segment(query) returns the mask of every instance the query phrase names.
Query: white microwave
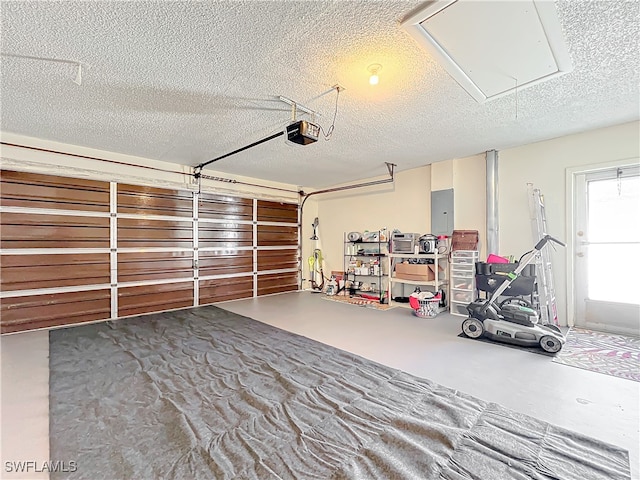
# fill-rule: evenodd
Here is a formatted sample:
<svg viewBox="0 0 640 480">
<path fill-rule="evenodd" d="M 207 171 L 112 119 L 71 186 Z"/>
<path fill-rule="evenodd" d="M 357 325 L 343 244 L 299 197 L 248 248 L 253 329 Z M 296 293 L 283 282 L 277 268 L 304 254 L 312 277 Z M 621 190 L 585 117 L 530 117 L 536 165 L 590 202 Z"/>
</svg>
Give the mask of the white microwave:
<svg viewBox="0 0 640 480">
<path fill-rule="evenodd" d="M 419 239 L 421 235 L 418 233 L 394 233 L 392 237 L 392 246 L 391 253 L 405 253 L 412 254 L 416 251 L 416 247 L 420 248 L 419 247 Z"/>
</svg>

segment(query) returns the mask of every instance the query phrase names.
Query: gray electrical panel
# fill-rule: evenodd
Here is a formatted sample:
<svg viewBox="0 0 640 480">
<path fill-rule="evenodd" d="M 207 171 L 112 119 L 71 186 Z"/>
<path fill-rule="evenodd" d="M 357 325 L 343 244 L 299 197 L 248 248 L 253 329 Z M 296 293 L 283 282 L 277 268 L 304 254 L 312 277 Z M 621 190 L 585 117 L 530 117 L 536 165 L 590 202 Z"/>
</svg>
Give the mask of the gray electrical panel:
<svg viewBox="0 0 640 480">
<path fill-rule="evenodd" d="M 434 235 L 444 235 L 451 236 L 454 229 L 454 189 L 445 189 L 447 190 L 431 191 L 431 233 Z"/>
</svg>

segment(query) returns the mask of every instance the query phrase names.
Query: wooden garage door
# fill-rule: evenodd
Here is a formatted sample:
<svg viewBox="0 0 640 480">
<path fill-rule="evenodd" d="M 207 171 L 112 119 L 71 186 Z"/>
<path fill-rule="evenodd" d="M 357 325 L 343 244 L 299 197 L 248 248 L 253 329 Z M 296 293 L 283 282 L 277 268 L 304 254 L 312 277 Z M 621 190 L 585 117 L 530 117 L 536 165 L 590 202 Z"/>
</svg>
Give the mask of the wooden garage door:
<svg viewBox="0 0 640 480">
<path fill-rule="evenodd" d="M 2 231 L 0 250 L 1 328 L 3 333 L 156 312 L 254 296 L 297 290 L 299 282 L 298 237 L 298 204 L 216 195 L 18 172 L 1 171 L 0 219 Z"/>
<path fill-rule="evenodd" d="M 298 207 L 294 204 L 257 200 L 257 281 L 256 285 L 257 295 L 264 295 L 297 290 L 299 285 L 298 266 L 298 247 L 299 243 L 298 214 Z"/>
<path fill-rule="evenodd" d="M 193 255 L 194 245 L 193 196 L 192 192 L 122 184 L 118 184 L 116 202 L 117 227 L 115 237 L 117 257 L 116 266 L 117 302 L 117 315 L 121 317 L 194 306 L 194 289 L 193 280 L 194 270 Z"/>
<path fill-rule="evenodd" d="M 110 185 L 106 182 L 6 171 L 0 171 L 0 226 L 1 230 L 0 285 L 1 298 L 0 323 L 2 333 L 111 318 L 110 259 Z"/>
<path fill-rule="evenodd" d="M 198 236 L 197 261 L 199 268 L 199 304 L 298 290 L 298 263 L 297 256 L 298 234 L 298 211 L 297 204 L 270 202 L 253 199 L 243 199 L 225 196 L 201 194 L 198 204 Z M 279 283 L 273 279 L 270 289 L 260 288 L 265 278 L 273 274 L 284 275 L 286 281 Z"/>
</svg>

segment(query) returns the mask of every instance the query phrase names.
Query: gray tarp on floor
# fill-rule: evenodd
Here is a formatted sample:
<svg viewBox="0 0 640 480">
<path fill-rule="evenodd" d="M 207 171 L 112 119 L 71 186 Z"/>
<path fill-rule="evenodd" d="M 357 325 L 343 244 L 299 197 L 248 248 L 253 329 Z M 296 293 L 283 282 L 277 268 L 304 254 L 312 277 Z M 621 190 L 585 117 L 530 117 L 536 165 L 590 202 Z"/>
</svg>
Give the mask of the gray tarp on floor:
<svg viewBox="0 0 640 480">
<path fill-rule="evenodd" d="M 475 479 L 629 479 L 628 453 L 624 450 L 532 418 L 297 335 L 210 306 L 118 321 L 57 330 L 50 332 L 50 417 L 51 459 L 77 462 L 76 473 L 52 474 L 52 478 L 97 479 Z"/>
</svg>

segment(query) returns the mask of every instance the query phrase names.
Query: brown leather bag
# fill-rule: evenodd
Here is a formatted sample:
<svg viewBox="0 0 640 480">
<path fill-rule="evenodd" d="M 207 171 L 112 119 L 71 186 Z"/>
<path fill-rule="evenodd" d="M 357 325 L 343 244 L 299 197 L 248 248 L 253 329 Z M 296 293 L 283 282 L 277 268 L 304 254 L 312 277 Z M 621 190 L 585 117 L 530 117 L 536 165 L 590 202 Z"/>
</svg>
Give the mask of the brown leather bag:
<svg viewBox="0 0 640 480">
<path fill-rule="evenodd" d="M 474 230 L 454 230 L 452 236 L 451 251 L 460 250 L 477 250 L 478 243 L 479 239 L 479 235 L 478 231 Z"/>
</svg>

